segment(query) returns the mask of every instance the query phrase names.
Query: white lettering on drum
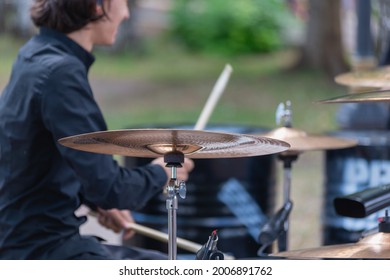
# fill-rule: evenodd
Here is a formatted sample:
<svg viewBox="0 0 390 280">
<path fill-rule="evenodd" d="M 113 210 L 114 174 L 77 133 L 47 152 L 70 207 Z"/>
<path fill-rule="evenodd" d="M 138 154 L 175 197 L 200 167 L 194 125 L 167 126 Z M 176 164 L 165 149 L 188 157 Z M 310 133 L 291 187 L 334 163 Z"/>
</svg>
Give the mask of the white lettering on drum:
<svg viewBox="0 0 390 280">
<path fill-rule="evenodd" d="M 362 159 L 358 159 L 350 158 L 345 161 L 345 165 L 343 177 L 343 182 L 354 183 L 358 185 L 363 185 L 366 187 L 372 187 L 384 184 L 390 183 L 390 161 L 382 160 L 375 160 L 369 161 Z"/>
</svg>

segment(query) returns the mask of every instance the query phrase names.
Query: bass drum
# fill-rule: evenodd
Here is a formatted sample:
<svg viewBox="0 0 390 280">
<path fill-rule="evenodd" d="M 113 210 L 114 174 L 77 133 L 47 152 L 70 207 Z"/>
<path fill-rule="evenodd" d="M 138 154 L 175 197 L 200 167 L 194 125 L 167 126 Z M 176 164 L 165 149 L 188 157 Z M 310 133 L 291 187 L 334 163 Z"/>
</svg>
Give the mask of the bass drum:
<svg viewBox="0 0 390 280">
<path fill-rule="evenodd" d="M 195 167 L 186 183 L 187 195 L 185 199 L 178 198 L 177 221 L 177 236 L 204 245 L 213 230 L 217 230 L 219 238 L 218 249 L 225 253 L 229 253 L 238 258 L 256 257 L 259 246 L 257 241 L 261 226 L 268 220 L 268 216 L 274 213 L 276 177 L 276 157 L 272 155 L 240 158 L 206 159 L 195 159 Z M 168 213 L 166 207 L 166 197 L 163 193 L 152 199 L 143 209 L 133 213 L 136 222 L 166 233 L 168 229 Z M 167 252 L 167 244 L 137 234 L 128 244 L 151 249 Z M 206 130 L 229 133 L 252 134 L 266 133 L 266 129 L 236 126 L 219 126 L 208 126 Z M 130 168 L 148 163 L 152 159 L 125 157 L 125 166 Z M 178 248 L 178 254 L 187 254 L 189 253 Z M 176 126 L 174 128 L 191 129 L 187 126 Z"/>
<path fill-rule="evenodd" d="M 390 133 L 386 131 L 358 131 L 346 130 L 331 133 L 331 135 L 357 140 L 358 145 L 354 147 L 340 150 L 334 150 L 326 151 L 326 158 L 325 173 L 326 173 L 324 190 L 325 194 L 325 200 L 323 212 L 323 245 L 329 245 L 345 243 L 354 243 L 358 241 L 366 231 L 368 234 L 371 230 L 376 229 L 378 218 L 385 215 L 381 212 L 374 213 L 364 218 L 356 218 L 344 217 L 337 214 L 334 207 L 334 199 L 355 193 L 371 187 L 376 187 L 390 183 Z"/>
</svg>

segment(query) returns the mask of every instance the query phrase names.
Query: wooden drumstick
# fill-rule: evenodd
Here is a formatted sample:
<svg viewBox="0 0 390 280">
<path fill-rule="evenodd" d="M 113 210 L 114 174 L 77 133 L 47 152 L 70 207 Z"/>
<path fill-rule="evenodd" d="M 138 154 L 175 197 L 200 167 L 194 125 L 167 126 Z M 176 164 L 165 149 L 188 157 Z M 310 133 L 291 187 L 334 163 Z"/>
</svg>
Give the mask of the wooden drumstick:
<svg viewBox="0 0 390 280">
<path fill-rule="evenodd" d="M 137 233 L 139 233 L 162 242 L 168 242 L 169 236 L 168 238 L 168 234 L 159 231 L 136 223 L 126 223 L 125 225 L 125 229 L 131 229 L 135 231 Z M 198 252 L 202 245 L 186 240 L 182 238 L 177 238 L 177 245 L 181 248 L 189 251 L 194 253 Z M 93 211 L 89 211 L 88 215 L 95 217 L 99 216 L 98 215 L 97 213 Z"/>
<path fill-rule="evenodd" d="M 168 242 L 169 236 L 168 238 L 168 234 L 159 231 L 139 224 L 133 223 L 127 223 L 125 227 L 127 229 L 131 229 L 138 233 L 139 233 L 162 242 Z M 201 249 L 202 245 L 196 243 L 182 238 L 177 237 L 177 246 L 190 252 L 195 253 L 196 253 Z"/>
<path fill-rule="evenodd" d="M 232 69 L 231 65 L 227 64 L 224 69 L 213 88 L 213 89 L 200 115 L 196 124 L 195 125 L 194 130 L 203 130 L 206 126 L 206 124 L 216 104 L 223 92 L 226 86 L 230 76 Z"/>
</svg>

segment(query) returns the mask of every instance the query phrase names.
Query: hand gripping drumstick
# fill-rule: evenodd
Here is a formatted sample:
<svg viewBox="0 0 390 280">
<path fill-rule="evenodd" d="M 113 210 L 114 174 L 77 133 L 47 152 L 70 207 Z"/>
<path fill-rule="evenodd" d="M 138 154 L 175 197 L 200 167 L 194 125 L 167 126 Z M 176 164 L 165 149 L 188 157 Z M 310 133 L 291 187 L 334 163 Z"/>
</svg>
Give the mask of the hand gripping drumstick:
<svg viewBox="0 0 390 280">
<path fill-rule="evenodd" d="M 148 227 L 139 224 L 133 223 L 126 223 L 125 228 L 126 229 L 131 229 L 135 231 L 135 232 L 163 242 L 168 242 L 168 234 L 164 233 Z M 198 252 L 202 246 L 202 245 L 186 240 L 182 238 L 177 238 L 177 246 L 188 251 L 194 253 Z M 95 217 L 97 217 L 97 213 L 94 211 L 89 211 L 88 215 Z"/>
<path fill-rule="evenodd" d="M 224 69 L 213 88 L 213 89 L 202 111 L 194 128 L 194 130 L 203 130 L 206 126 L 206 124 L 216 104 L 223 92 L 226 86 L 229 79 L 231 73 L 233 69 L 232 68 L 229 64 L 226 64 L 225 68 Z"/>
</svg>

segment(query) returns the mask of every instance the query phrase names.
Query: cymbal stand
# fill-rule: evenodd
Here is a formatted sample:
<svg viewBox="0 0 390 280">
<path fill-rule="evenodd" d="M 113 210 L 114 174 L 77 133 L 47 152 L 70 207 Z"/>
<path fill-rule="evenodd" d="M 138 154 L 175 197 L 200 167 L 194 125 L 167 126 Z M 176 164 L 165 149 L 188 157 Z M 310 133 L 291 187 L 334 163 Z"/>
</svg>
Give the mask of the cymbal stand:
<svg viewBox="0 0 390 280">
<path fill-rule="evenodd" d="M 291 192 L 291 174 L 292 164 L 298 157 L 298 153 L 288 152 L 279 154 L 279 159 L 283 161 L 284 179 L 284 207 L 291 202 L 290 198 Z M 292 126 L 292 116 L 291 101 L 287 100 L 285 104 L 283 103 L 279 104 L 276 114 L 276 120 L 277 124 L 283 123 L 284 126 L 291 128 Z M 288 237 L 289 219 L 288 221 L 289 211 L 288 214 L 285 216 L 284 227 L 278 239 L 278 245 L 279 251 L 286 251 L 288 248 Z"/>
<path fill-rule="evenodd" d="M 292 209 L 293 204 L 290 198 L 291 188 L 291 172 L 292 164 L 298 157 L 298 153 L 289 151 L 279 154 L 279 159 L 283 161 L 284 177 L 284 204 L 278 212 L 263 226 L 259 237 L 259 241 L 264 243 L 258 253 L 261 254 L 264 249 L 274 241 L 278 239 L 278 247 L 279 251 L 286 251 L 288 248 L 288 241 L 289 215 Z M 292 127 L 292 118 L 291 101 L 287 101 L 286 104 L 280 103 L 276 111 L 276 121 L 278 125 L 282 123 L 286 127 Z"/>
<path fill-rule="evenodd" d="M 283 161 L 284 165 L 284 203 L 282 207 L 268 220 L 266 224 L 262 226 L 259 236 L 259 243 L 263 245 L 261 247 L 258 251 L 259 256 L 263 255 L 264 250 L 276 240 L 278 241 L 278 248 L 279 252 L 283 251 L 287 251 L 288 247 L 288 237 L 289 219 L 289 215 L 292 210 L 293 204 L 290 198 L 291 182 L 291 168 L 292 162 L 296 160 L 299 154 L 291 154 L 280 154 L 279 159 Z"/>
<path fill-rule="evenodd" d="M 180 152 L 174 151 L 164 155 L 164 162 L 167 162 L 166 166 L 171 168 L 171 177 L 168 184 L 166 189 L 167 191 L 166 207 L 168 212 L 168 256 L 169 260 L 177 260 L 177 217 L 178 201 L 177 194 L 184 199 L 186 195 L 186 186 L 184 181 L 178 182 L 177 177 L 177 169 L 183 166 L 180 164 L 184 162 L 184 154 Z"/>
<path fill-rule="evenodd" d="M 283 153 L 278 156 L 280 160 L 284 161 L 283 162 L 284 176 L 284 205 L 291 203 L 291 179 L 292 163 L 298 159 L 298 154 L 292 153 L 291 154 L 287 153 L 285 154 Z M 287 251 L 288 247 L 288 237 L 289 221 L 288 216 L 290 215 L 286 215 L 284 223 L 284 227 L 281 232 L 278 239 L 278 245 L 279 251 Z"/>
</svg>

